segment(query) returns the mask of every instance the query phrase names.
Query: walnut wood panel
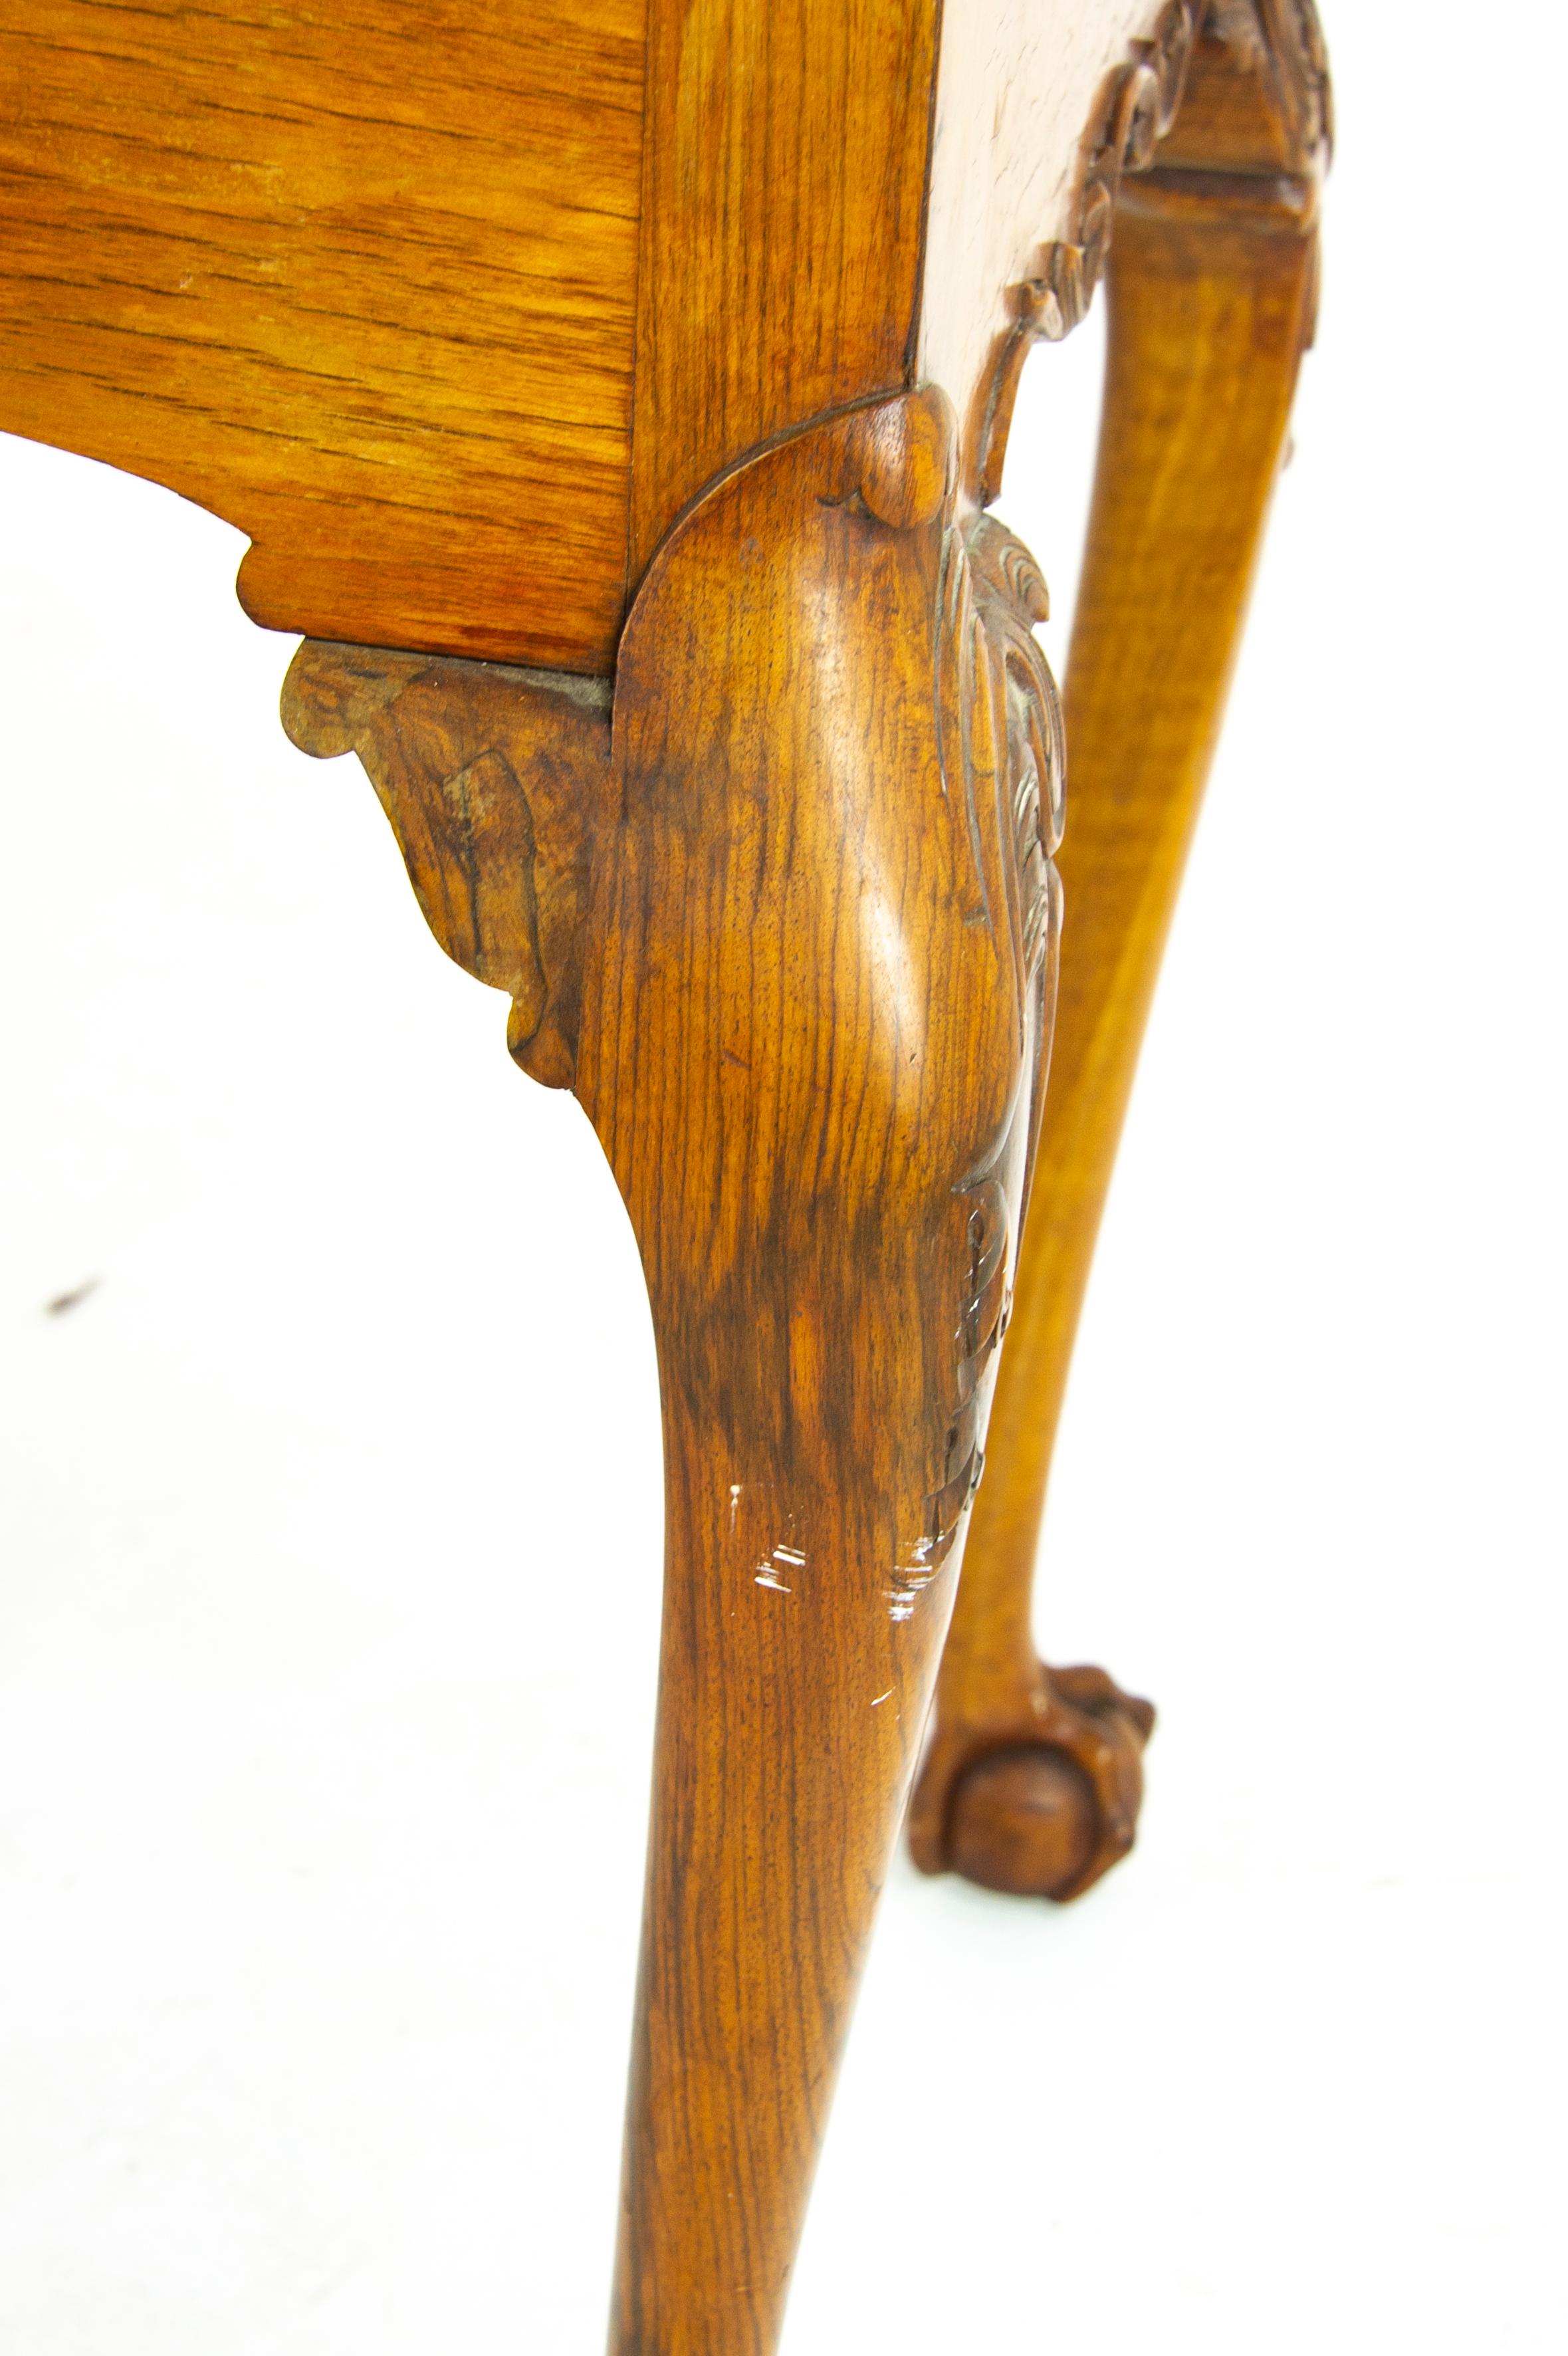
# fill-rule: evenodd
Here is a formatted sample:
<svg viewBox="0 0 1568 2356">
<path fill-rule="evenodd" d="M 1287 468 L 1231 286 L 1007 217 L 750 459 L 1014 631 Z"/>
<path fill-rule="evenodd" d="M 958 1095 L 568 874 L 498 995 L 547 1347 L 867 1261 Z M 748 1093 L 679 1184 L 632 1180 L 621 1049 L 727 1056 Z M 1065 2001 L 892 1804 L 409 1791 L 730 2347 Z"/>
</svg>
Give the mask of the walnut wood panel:
<svg viewBox="0 0 1568 2356">
<path fill-rule="evenodd" d="M 677 513 L 720 470 L 778 433 L 867 395 L 895 391 L 910 380 L 919 289 L 938 0 L 845 0 L 781 8 L 774 0 L 654 0 L 649 28 L 646 172 L 638 334 L 633 580 Z"/>
<path fill-rule="evenodd" d="M 645 32 L 643 0 L 343 0 L 330 8 L 217 0 L 195 11 L 173 0 L 10 0 L 0 27 L 0 425 L 165 482 L 251 534 L 240 594 L 256 620 L 320 637 L 460 651 L 577 669 L 608 668 L 624 606 Z"/>
</svg>

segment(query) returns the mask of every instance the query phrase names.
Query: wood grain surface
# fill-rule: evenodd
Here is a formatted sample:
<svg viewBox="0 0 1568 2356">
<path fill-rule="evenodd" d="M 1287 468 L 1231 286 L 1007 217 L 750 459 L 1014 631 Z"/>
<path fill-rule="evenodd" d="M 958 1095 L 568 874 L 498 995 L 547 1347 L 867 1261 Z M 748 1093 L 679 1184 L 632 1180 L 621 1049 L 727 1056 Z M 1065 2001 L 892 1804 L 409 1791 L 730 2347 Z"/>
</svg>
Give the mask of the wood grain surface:
<svg viewBox="0 0 1568 2356">
<path fill-rule="evenodd" d="M 172 0 L 11 0 L 0 20 L 0 425 L 165 482 L 251 535 L 240 594 L 258 621 L 325 637 L 456 651 L 581 669 L 608 669 L 624 609 L 645 32 L 643 0 L 347 0 L 329 9 L 219 0 L 194 11 Z"/>
<path fill-rule="evenodd" d="M 782 11 L 763 0 L 350 0 L 328 17 L 292 1 L 260 12 L 231 0 L 193 13 L 175 0 L 17 0 L 0 32 L 0 424 L 164 481 L 251 534 L 240 594 L 255 619 L 315 636 L 608 674 L 630 592 L 683 507 L 728 466 L 814 417 L 923 379 L 944 386 L 966 417 L 1014 305 L 1013 283 L 1076 186 L 1079 109 L 1157 12 L 1156 0 L 1091 0 L 1047 27 L 1015 0 L 945 13 L 938 78 L 938 0 L 846 0 Z"/>
<path fill-rule="evenodd" d="M 635 581 L 682 507 L 723 468 L 781 432 L 870 394 L 894 391 L 912 380 L 939 0 L 845 0 L 781 9 L 773 0 L 656 0 L 650 12 L 646 155 L 639 303 L 633 575 Z"/>
</svg>

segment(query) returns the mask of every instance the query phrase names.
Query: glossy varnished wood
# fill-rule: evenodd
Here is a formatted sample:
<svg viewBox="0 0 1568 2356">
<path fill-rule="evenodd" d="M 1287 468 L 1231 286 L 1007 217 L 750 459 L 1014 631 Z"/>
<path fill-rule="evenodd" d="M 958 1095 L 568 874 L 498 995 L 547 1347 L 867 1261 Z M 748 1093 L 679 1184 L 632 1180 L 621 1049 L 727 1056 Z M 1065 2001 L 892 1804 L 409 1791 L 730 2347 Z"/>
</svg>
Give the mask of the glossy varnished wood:
<svg viewBox="0 0 1568 2356">
<path fill-rule="evenodd" d="M 608 669 L 624 604 L 645 15 L 641 0 L 351 0 L 328 9 L 218 0 L 196 13 L 171 0 L 11 0 L 0 28 L 0 425 L 167 483 L 251 535 L 240 595 L 258 622 L 326 637 L 464 652 L 581 669 Z"/>
</svg>

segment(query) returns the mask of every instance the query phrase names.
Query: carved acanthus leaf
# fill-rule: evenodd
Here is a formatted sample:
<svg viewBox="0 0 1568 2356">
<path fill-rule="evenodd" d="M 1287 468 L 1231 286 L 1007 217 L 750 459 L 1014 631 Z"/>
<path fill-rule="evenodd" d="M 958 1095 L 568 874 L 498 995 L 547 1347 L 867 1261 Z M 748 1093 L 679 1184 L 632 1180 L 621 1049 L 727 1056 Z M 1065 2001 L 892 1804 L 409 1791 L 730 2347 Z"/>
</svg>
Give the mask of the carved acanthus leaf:
<svg viewBox="0 0 1568 2356">
<path fill-rule="evenodd" d="M 1029 551 L 993 516 L 980 516 L 964 535 L 949 522 L 944 543 L 941 626 L 937 644 L 939 751 L 947 793 L 961 802 L 965 828 L 976 849 L 986 921 L 1019 976 L 1020 1059 L 1029 1076 L 1006 1129 L 982 1168 L 967 1173 L 955 1190 L 967 1207 L 968 1272 L 957 1324 L 956 1396 L 945 1441 L 944 1481 L 928 1496 L 926 1527 L 900 1560 L 892 1597 L 895 1617 L 903 1616 L 950 1551 L 984 1470 L 983 1441 L 997 1351 L 1006 1328 L 1016 1250 L 1025 1212 L 1053 1018 L 1062 894 L 1053 862 L 1063 823 L 1065 747 L 1059 694 L 1033 626 L 1050 615 L 1045 580 Z"/>
<path fill-rule="evenodd" d="M 592 827 L 610 764 L 608 694 L 600 682 L 454 659 L 306 640 L 292 664 L 282 699 L 285 729 L 302 750 L 322 756 L 357 752 L 392 826 L 421 910 L 442 948 L 473 976 L 511 995 L 507 1045 L 519 1064 L 549 1086 L 570 1086 L 574 1073 Z"/>
</svg>

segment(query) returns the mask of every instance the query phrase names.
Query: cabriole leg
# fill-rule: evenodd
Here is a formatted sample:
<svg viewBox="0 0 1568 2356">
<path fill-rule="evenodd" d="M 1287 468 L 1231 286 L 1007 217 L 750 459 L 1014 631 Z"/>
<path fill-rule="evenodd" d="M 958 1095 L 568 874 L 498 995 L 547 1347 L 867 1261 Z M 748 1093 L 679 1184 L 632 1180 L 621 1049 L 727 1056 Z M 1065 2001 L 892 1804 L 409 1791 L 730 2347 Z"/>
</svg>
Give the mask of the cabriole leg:
<svg viewBox="0 0 1568 2356">
<path fill-rule="evenodd" d="M 1057 1024 L 1032 1205 L 991 1430 L 988 1473 L 976 1506 L 938 1692 L 935 1730 L 912 1814 L 912 1847 L 927 1871 L 951 1867 L 990 1887 L 1062 1899 L 1079 1894 L 1132 1846 L 1142 1786 L 1141 1753 L 1154 1714 L 1093 1669 L 1049 1670 L 1038 1661 L 1030 1629 L 1030 1592 L 1047 1476 L 1084 1286 L 1152 991 L 1215 738 L 1311 313 L 1315 255 L 1311 184 L 1296 179 L 1159 169 L 1122 185 L 1111 263 L 1107 383 L 1093 516 L 1068 674 L 1069 822 L 1062 860 L 1065 918 Z"/>
<path fill-rule="evenodd" d="M 767 2356 L 773 2348 L 861 1963 L 924 1724 L 975 1483 L 1025 1184 L 1054 941 L 1054 787 L 1060 767 L 1055 696 L 1029 632 L 1024 553 L 991 523 L 968 541 L 952 522 L 952 417 L 935 395 L 909 397 L 805 432 L 716 487 L 655 563 L 623 643 L 616 689 L 617 805 L 597 868 L 577 1085 L 617 1173 L 643 1252 L 659 1348 L 667 1472 L 666 1600 L 649 1865 L 612 2332 L 613 2356 Z"/>
<path fill-rule="evenodd" d="M 860 1965 L 930 1702 L 976 1482 L 1034 1141 L 1055 957 L 1061 733 L 1054 690 L 1029 628 L 1042 594 L 1028 554 L 993 520 L 956 520 L 952 412 L 938 393 L 903 397 L 814 426 L 726 477 L 685 518 L 649 567 L 621 644 L 613 698 L 503 668 L 307 644 L 284 691 L 289 729 L 312 751 L 359 750 L 397 831 L 427 918 L 451 955 L 513 994 L 512 1050 L 539 1076 L 576 1088 L 615 1172 L 642 1252 L 659 1352 L 666 1470 L 666 1601 L 649 1860 L 612 2330 L 613 2356 L 771 2356 Z"/>
</svg>

